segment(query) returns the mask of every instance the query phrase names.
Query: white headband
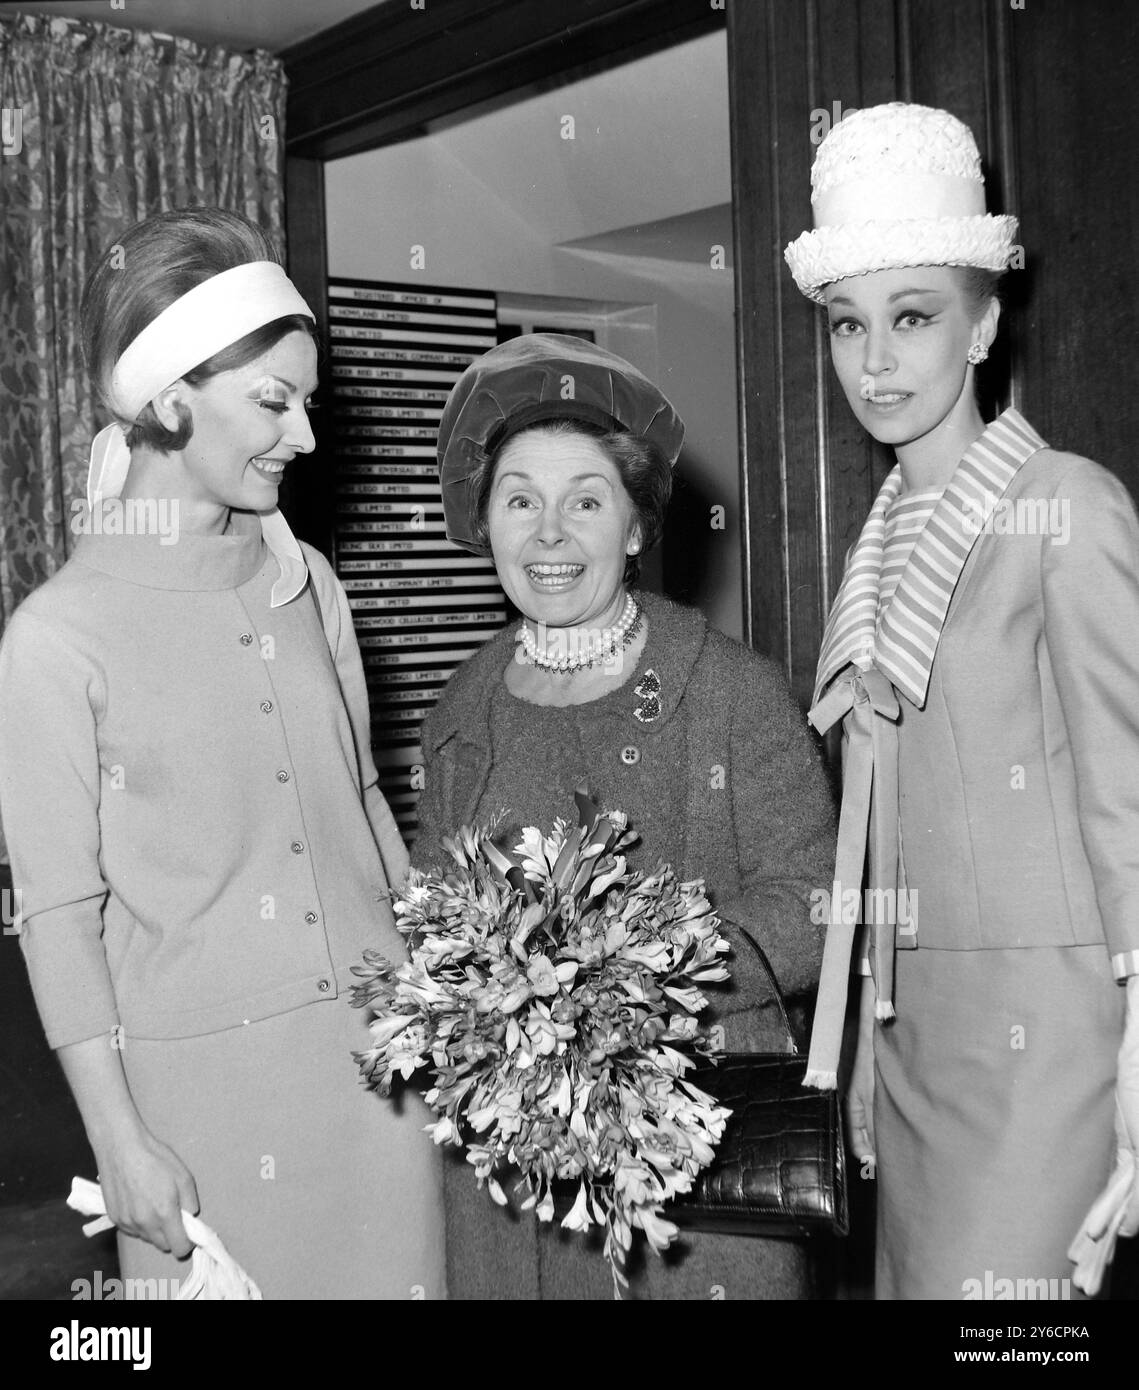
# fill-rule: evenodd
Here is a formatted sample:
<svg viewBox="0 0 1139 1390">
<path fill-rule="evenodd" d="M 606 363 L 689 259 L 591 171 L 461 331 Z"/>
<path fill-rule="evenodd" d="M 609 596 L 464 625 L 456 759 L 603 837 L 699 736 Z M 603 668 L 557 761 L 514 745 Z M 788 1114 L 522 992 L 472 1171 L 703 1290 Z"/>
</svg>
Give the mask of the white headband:
<svg viewBox="0 0 1139 1390">
<path fill-rule="evenodd" d="M 119 417 L 133 423 L 149 401 L 187 372 L 260 327 L 289 315 L 315 316 L 278 263 L 259 260 L 220 273 L 193 288 L 165 309 L 130 343 L 113 370 L 109 399 Z M 130 467 L 130 453 L 121 424 L 115 423 L 98 432 L 92 444 L 87 484 L 87 501 L 91 510 L 104 499 L 120 496 Z M 285 602 L 302 588 L 307 572 L 302 553 L 282 514 L 276 509 L 261 516 L 264 537 L 281 564 L 282 574 L 274 588 L 272 606 Z"/>
<path fill-rule="evenodd" d="M 193 288 L 161 312 L 128 346 L 112 371 L 110 399 L 118 416 L 133 423 L 149 401 L 186 373 L 244 336 L 275 320 L 292 315 L 316 318 L 278 263 L 261 261 L 244 264 L 220 273 Z"/>
</svg>

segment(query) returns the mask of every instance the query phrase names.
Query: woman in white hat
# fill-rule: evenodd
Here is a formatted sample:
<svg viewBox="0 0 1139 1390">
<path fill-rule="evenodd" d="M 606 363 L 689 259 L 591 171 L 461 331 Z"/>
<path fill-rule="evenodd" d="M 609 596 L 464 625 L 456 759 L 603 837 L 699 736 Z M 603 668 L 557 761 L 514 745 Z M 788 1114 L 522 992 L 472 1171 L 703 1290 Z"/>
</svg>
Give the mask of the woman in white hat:
<svg viewBox="0 0 1139 1390">
<path fill-rule="evenodd" d="M 127 1295 L 167 1296 L 190 1272 L 180 1210 L 201 1214 L 267 1298 L 439 1297 L 444 1293 L 440 1172 L 420 1131 L 429 1114 L 410 1096 L 401 1114 L 358 1088 L 351 1053 L 368 1042 L 365 1017 L 349 1007 L 350 969 L 368 946 L 396 955 L 403 949 L 383 892 L 403 876 L 407 859 L 371 762 L 366 688 L 346 597 L 325 558 L 294 538 L 275 504 L 285 466 L 314 445 L 305 410 L 317 380 L 313 317 L 262 233 L 244 218 L 208 207 L 163 214 L 132 227 L 96 264 L 80 309 L 85 351 L 97 393 L 116 421 L 96 439 L 80 537 L 68 562 L 15 612 L 0 647 L 0 805 L 23 910 L 22 944 L 40 1014 L 81 1110 L 118 1244 Z"/>
<path fill-rule="evenodd" d="M 1132 639 L 1139 626 L 1139 522 L 1124 486 L 1096 463 L 1051 449 L 1014 409 L 986 426 L 976 404 L 974 375 L 998 331 L 997 279 L 1012 258 L 1015 218 L 986 215 L 979 157 L 969 129 L 947 112 L 897 102 L 850 114 L 821 143 L 812 173 L 815 226 L 786 249 L 798 288 L 826 309 L 834 368 L 854 415 L 898 456 L 854 548 L 826 627 L 811 718 L 820 730 L 844 720 L 844 800 L 829 929 L 810 1061 L 813 1084 L 835 1086 L 851 952 L 859 920 L 867 923 L 861 1025 L 847 1108 L 856 1155 L 877 1158 L 879 1298 L 1060 1297 L 1098 1290 L 1117 1238 L 1139 1228 L 1139 670 Z M 869 837 L 869 889 L 861 892 Z"/>
</svg>

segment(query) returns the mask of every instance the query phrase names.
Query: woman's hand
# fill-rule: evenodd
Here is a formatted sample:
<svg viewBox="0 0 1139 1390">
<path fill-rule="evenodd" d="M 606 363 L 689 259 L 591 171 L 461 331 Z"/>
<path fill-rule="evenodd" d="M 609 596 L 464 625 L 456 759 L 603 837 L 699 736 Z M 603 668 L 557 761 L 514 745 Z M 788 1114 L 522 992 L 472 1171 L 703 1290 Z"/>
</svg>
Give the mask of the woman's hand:
<svg viewBox="0 0 1139 1390">
<path fill-rule="evenodd" d="M 192 1243 L 185 1234 L 180 1210 L 198 1215 L 199 1205 L 194 1179 L 179 1157 L 149 1131 L 136 1109 L 127 1084 L 121 1057 L 122 1041 L 115 1034 L 99 1036 L 60 1048 L 57 1054 L 76 1099 L 97 1164 L 108 1216 L 123 1233 L 144 1239 L 180 1259 L 191 1253 Z"/>
<path fill-rule="evenodd" d="M 1139 977 L 1131 977 L 1127 983 L 1127 1017 L 1123 1042 L 1120 1050 L 1116 1086 L 1116 1123 L 1117 1152 L 1115 1168 L 1105 1188 L 1090 1209 L 1068 1251 L 1068 1258 L 1075 1262 L 1074 1283 L 1083 1292 L 1093 1297 L 1099 1292 L 1105 1270 L 1112 1260 L 1117 1238 L 1134 1236 L 1139 1229 Z"/>
<path fill-rule="evenodd" d="M 95 1150 L 98 1174 L 108 1215 L 122 1233 L 143 1239 L 178 1258 L 189 1256 L 193 1246 L 185 1232 L 181 1214 L 182 1209 L 195 1215 L 200 1211 L 196 1186 L 192 1175 L 175 1152 L 153 1136 L 140 1122 L 131 1132 L 117 1134 Z"/>
<path fill-rule="evenodd" d="M 860 1162 L 868 1159 L 876 1163 L 876 1148 L 873 1115 L 875 1081 L 874 1066 L 874 981 L 868 976 L 863 979 L 860 1004 L 859 1033 L 853 1068 L 847 1091 L 845 1105 L 850 1149 Z"/>
</svg>

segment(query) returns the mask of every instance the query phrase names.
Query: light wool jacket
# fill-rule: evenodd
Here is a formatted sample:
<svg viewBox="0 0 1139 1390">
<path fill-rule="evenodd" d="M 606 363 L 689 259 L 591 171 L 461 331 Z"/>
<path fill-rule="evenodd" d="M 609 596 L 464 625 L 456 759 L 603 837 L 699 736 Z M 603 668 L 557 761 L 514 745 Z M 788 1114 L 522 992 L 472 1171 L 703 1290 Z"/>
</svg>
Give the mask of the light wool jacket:
<svg viewBox="0 0 1139 1390">
<path fill-rule="evenodd" d="M 315 1002 L 344 1009 L 351 968 L 369 945 L 400 958 L 404 950 L 383 894 L 405 873 L 406 853 L 378 785 L 370 749 L 366 687 L 347 600 L 325 558 L 305 546 L 311 587 L 275 609 L 269 599 L 279 569 L 254 516 L 234 512 L 230 536 L 181 536 L 168 547 L 156 536 L 86 535 L 67 564 L 16 611 L 0 647 L 0 808 L 23 912 L 22 944 L 49 1043 L 57 1048 L 122 1026 L 129 1037 L 184 1037 L 230 1028 Z"/>
<path fill-rule="evenodd" d="M 1104 468 L 1077 456 L 1045 448 L 1033 455 L 1017 473 L 1005 495 L 1009 503 L 1024 502 L 1021 530 L 1001 533 L 1001 513 L 977 539 L 962 570 L 945 622 L 923 709 L 900 698 L 899 797 L 903 880 L 920 892 L 918 945 L 958 950 L 1104 943 L 1118 977 L 1139 968 L 1139 523 L 1127 489 Z M 1058 519 L 1058 534 L 1032 533 L 1029 516 Z"/>
<path fill-rule="evenodd" d="M 851 739 L 869 718 L 876 740 L 875 795 L 885 807 L 897 795 L 898 880 L 918 910 L 917 934 L 899 933 L 898 946 L 961 950 L 1105 944 L 1118 978 L 1135 971 L 1139 963 L 1139 671 L 1133 639 L 1139 628 L 1139 519 L 1127 490 L 1111 473 L 1087 459 L 1051 449 L 1014 410 L 1008 410 L 969 448 L 913 548 L 885 613 L 877 612 L 883 519 L 902 482 L 897 468 L 886 481 L 852 553 L 824 637 L 812 720 L 821 729 L 844 714 Z M 894 888 L 893 847 L 879 836 L 871 841 L 871 876 Z M 840 851 L 846 881 L 858 878 L 862 861 Z M 865 794 L 865 778 L 847 776 Z"/>
</svg>

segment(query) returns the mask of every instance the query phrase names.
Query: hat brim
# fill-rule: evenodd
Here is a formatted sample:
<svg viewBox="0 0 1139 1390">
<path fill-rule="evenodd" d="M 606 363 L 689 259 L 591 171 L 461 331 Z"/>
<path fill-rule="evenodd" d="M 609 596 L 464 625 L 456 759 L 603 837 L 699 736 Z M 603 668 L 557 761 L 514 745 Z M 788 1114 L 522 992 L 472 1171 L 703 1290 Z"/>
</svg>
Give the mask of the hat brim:
<svg viewBox="0 0 1139 1390">
<path fill-rule="evenodd" d="M 439 427 L 438 454 L 445 524 L 449 540 L 474 554 L 489 555 L 489 548 L 478 539 L 471 480 L 510 436 L 544 420 L 568 419 L 638 435 L 656 445 L 671 467 L 676 462 L 684 436 L 684 425 L 663 393 L 629 362 L 587 340 L 559 334 L 525 334 L 499 345 L 471 363 L 450 392 Z"/>
<path fill-rule="evenodd" d="M 977 216 L 938 219 L 880 220 L 821 227 L 804 233 L 786 247 L 784 255 L 800 292 L 816 302 L 825 304 L 824 287 L 836 281 L 883 270 L 932 265 L 963 266 L 1000 272 L 1008 268 L 1018 224 L 1016 216 L 983 214 Z"/>
<path fill-rule="evenodd" d="M 628 427 L 617 417 L 587 401 L 554 399 L 541 401 L 515 410 L 500 423 L 488 436 L 483 447 L 491 454 L 502 447 L 511 436 L 539 423 L 555 420 L 576 420 L 610 431 L 622 431 Z"/>
</svg>

